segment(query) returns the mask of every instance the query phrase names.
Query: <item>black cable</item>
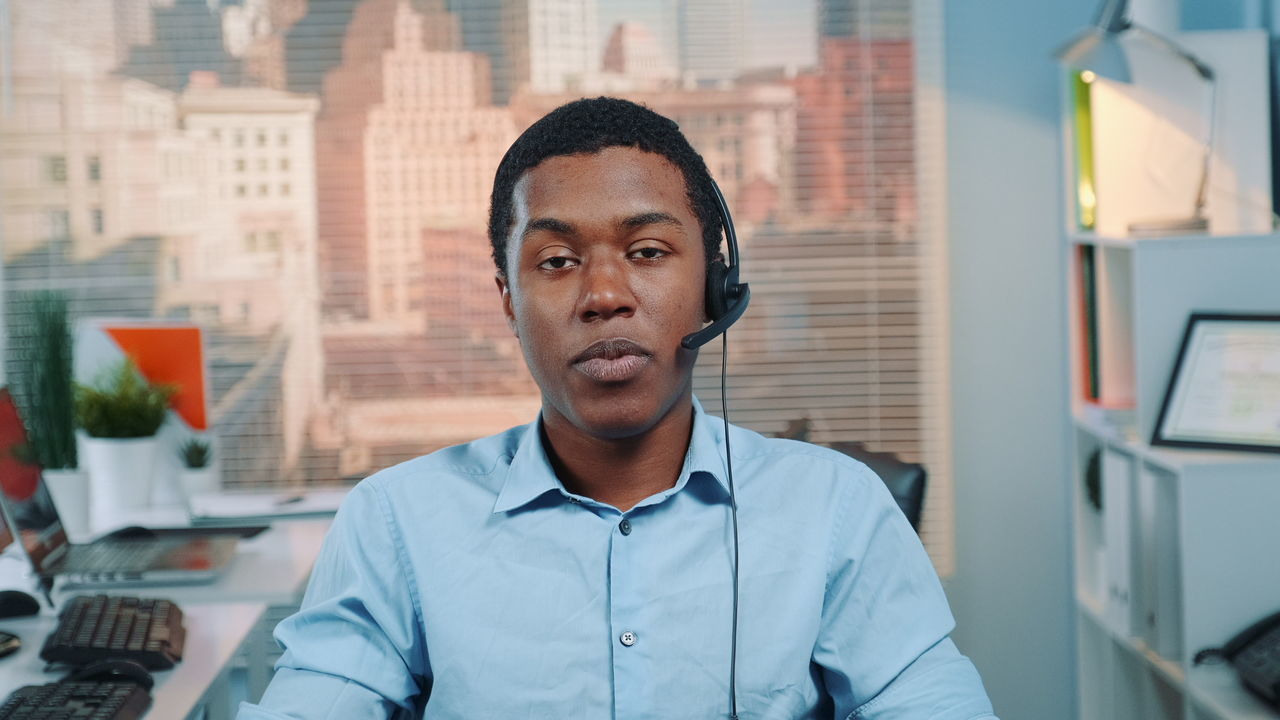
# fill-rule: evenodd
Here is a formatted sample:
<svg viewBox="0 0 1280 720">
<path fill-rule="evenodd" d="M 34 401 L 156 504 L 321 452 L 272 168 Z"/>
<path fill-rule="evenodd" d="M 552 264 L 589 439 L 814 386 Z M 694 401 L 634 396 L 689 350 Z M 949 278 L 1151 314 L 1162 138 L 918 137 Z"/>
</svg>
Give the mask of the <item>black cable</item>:
<svg viewBox="0 0 1280 720">
<path fill-rule="evenodd" d="M 733 569 L 733 598 L 730 677 L 729 684 L 731 705 L 730 710 L 730 720 L 738 720 L 736 701 L 736 659 L 738 630 L 739 562 L 738 523 L 730 446 L 730 432 L 726 382 L 727 368 L 727 330 L 722 337 L 722 364 L 721 387 L 722 413 L 725 432 L 726 464 L 731 507 L 734 558 Z"/>
</svg>

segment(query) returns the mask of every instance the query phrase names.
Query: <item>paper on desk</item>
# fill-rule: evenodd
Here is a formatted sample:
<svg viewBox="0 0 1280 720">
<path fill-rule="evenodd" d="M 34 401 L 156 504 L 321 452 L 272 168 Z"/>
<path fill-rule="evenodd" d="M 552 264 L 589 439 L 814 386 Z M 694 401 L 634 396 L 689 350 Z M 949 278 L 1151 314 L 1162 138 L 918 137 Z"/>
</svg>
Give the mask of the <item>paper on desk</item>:
<svg viewBox="0 0 1280 720">
<path fill-rule="evenodd" d="M 193 519 L 206 518 L 226 519 L 256 517 L 286 517 L 299 515 L 330 514 L 335 512 L 349 491 L 349 487 L 330 490 L 312 490 L 296 493 L 262 493 L 258 492 L 197 494 L 190 498 L 190 514 Z"/>
</svg>

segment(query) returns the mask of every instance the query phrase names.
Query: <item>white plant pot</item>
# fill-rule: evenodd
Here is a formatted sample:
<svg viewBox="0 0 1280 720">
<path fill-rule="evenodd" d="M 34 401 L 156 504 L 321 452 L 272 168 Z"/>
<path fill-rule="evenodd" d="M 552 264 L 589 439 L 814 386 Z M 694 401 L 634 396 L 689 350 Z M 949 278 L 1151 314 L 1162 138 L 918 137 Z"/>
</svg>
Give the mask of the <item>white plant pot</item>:
<svg viewBox="0 0 1280 720">
<path fill-rule="evenodd" d="M 183 468 L 180 473 L 180 483 L 187 499 L 196 495 L 218 492 L 220 488 L 220 478 L 216 467 L 212 464 L 202 468 Z"/>
<path fill-rule="evenodd" d="M 89 473 L 91 526 L 95 532 L 127 523 L 129 511 L 151 506 L 152 480 L 159 441 L 153 437 L 121 439 L 86 437 L 84 441 L 84 455 L 82 464 Z"/>
<path fill-rule="evenodd" d="M 90 501 L 88 472 L 78 469 L 44 469 L 42 475 L 44 484 L 49 492 L 65 532 L 72 542 L 83 542 L 92 534 L 89 512 Z"/>
</svg>

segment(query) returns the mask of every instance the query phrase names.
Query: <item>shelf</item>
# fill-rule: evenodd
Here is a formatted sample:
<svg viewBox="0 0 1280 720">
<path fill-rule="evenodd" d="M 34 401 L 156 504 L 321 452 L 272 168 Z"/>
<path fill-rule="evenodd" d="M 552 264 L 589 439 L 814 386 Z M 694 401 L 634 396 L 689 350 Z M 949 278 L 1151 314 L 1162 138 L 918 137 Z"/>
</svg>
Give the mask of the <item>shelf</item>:
<svg viewBox="0 0 1280 720">
<path fill-rule="evenodd" d="M 1115 643 L 1146 664 L 1164 679 L 1167 683 L 1176 688 L 1183 688 L 1185 684 L 1185 671 L 1179 662 L 1161 656 L 1148 646 L 1142 639 L 1116 633 L 1108 625 L 1099 602 L 1082 594 L 1078 594 L 1077 599 L 1081 614 L 1111 637 Z"/>
<path fill-rule="evenodd" d="M 1121 428 L 1081 413 L 1077 410 L 1073 412 L 1073 420 L 1076 427 L 1116 449 L 1132 455 L 1155 466 L 1177 473 L 1188 467 L 1217 466 L 1273 466 L 1276 473 L 1280 474 L 1280 454 L 1257 452 L 1201 450 L 1197 449 L 1153 446 L 1139 439 L 1132 428 Z"/>
<path fill-rule="evenodd" d="M 1202 711 L 1222 720 L 1275 720 L 1280 717 L 1280 712 L 1272 710 L 1242 687 L 1234 669 L 1226 664 L 1196 666 L 1191 670 L 1188 688 L 1192 704 Z"/>
<path fill-rule="evenodd" d="M 1267 239 L 1280 242 L 1280 233 L 1227 235 L 1212 235 L 1200 234 L 1157 236 L 1109 236 L 1099 235 L 1089 232 L 1074 231 L 1067 234 L 1071 245 L 1089 244 L 1099 246 L 1132 249 L 1140 245 L 1168 245 L 1177 244 L 1191 246 L 1228 242 L 1229 241 Z"/>
</svg>

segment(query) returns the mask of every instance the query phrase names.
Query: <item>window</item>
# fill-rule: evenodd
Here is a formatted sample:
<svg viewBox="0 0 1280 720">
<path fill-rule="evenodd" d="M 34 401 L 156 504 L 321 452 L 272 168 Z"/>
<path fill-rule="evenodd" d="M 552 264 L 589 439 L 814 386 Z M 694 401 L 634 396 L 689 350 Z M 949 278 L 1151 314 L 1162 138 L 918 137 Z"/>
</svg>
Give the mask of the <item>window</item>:
<svg viewBox="0 0 1280 720">
<path fill-rule="evenodd" d="M 97 183 L 101 181 L 101 165 L 99 156 L 94 155 L 87 158 L 87 172 L 88 178 L 91 183 Z"/>
<path fill-rule="evenodd" d="M 203 198 L 221 176 L 203 177 L 226 162 L 220 186 L 231 202 L 200 202 L 146 219 L 148 237 L 132 237 L 132 213 L 113 220 L 120 243 L 103 243 L 105 200 L 94 214 L 79 204 L 69 224 L 56 197 L 34 208 L 49 220 L 28 222 L 32 235 L 94 244 L 66 254 L 66 266 L 32 273 L 53 283 L 78 284 L 109 312 L 142 316 L 175 312 L 173 297 L 209 326 L 212 396 L 228 485 L 349 481 L 408 457 L 531 420 L 540 399 L 494 297 L 484 224 L 494 167 L 525 115 L 512 115 L 513 69 L 500 17 L 432 18 L 426 14 L 469 3 L 407 3 L 362 35 L 350 13 L 322 10 L 331 3 L 309 2 L 306 42 L 312 55 L 279 59 L 284 78 L 240 78 L 247 85 L 286 81 L 298 101 L 229 110 L 212 129 L 189 128 L 178 121 L 181 95 L 146 94 L 159 111 L 137 137 L 141 145 L 194 154 L 199 163 L 165 181 L 136 162 L 127 178 L 98 169 L 102 197 L 127 196 L 125 181 L 160 187 L 167 198 Z M 753 303 L 729 342 L 733 421 L 768 435 L 803 427 L 813 442 L 856 442 L 928 465 L 930 478 L 922 537 L 942 571 L 949 567 L 950 481 L 945 450 L 945 348 L 936 270 L 947 251 L 934 214 L 946 198 L 932 196 L 942 143 L 924 131 L 939 102 L 916 88 L 921 53 L 938 53 L 937 22 L 915 22 L 919 5 L 908 0 L 841 0 L 856 21 L 828 22 L 815 1 L 805 19 L 778 12 L 753 14 L 760 3 L 740 1 L 763 44 L 742 37 L 742 67 L 691 67 L 727 56 L 704 43 L 672 12 L 668 30 L 649 29 L 670 52 L 671 86 L 627 95 L 676 120 L 722 182 L 750 255 L 743 275 L 753 289 Z M 34 170 L 33 191 L 79 180 L 86 164 L 50 136 L 47 144 L 13 147 Z M 412 32 L 435 23 L 479 23 L 464 30 L 470 56 L 396 45 L 396 21 Z M 201 237 L 172 293 L 152 292 L 174 240 L 191 228 L 218 228 Z M 411 77 L 386 94 L 363 91 L 371 80 L 362 58 L 385 58 L 402 54 Z M 693 384 L 709 408 L 718 405 L 719 349 L 713 341 L 700 355 Z M 476 414 L 373 416 L 397 400 L 418 408 L 467 407 L 471 398 L 497 421 L 479 428 Z M 83 34 L 68 31 L 46 43 L 54 64 L 86 54 Z M 536 71 L 537 81 L 569 85 L 575 51 Z M 152 53 L 157 79 L 211 68 L 171 65 L 174 54 Z M 219 263 L 216 286 L 202 268 L 219 260 L 220 241 L 228 255 L 257 253 L 261 262 Z M 117 78 L 84 79 L 87 92 L 109 106 Z M 182 48 L 181 28 L 155 23 L 156 43 Z M 128 257 L 134 276 L 79 257 Z M 59 33 L 16 14 L 12 33 Z M 550 111 L 558 99 L 529 91 L 530 110 Z M 61 99 L 67 117 L 85 116 L 70 93 Z M 784 65 L 800 69 L 784 79 L 757 70 Z M 53 72 L 46 78 L 25 78 L 58 95 Z M 554 48 L 574 48 L 553 32 L 540 33 Z M 117 100 L 102 116 L 127 116 L 129 109 Z M 288 30 L 268 29 L 268 41 L 286 44 Z M 260 0 L 270 14 L 293 0 Z M 626 8 L 643 3 L 620 3 L 610 15 L 628 21 Z M 322 73 L 309 57 L 331 57 Z M 70 8 L 77 0 L 38 0 Z M 251 104 L 254 92 L 232 93 Z M 30 248 L 45 238 L 22 238 Z M 326 437 L 313 427 L 337 428 Z"/>
<path fill-rule="evenodd" d="M 47 179 L 51 182 L 61 184 L 67 182 L 67 172 L 66 157 L 62 155 L 46 156 L 45 165 Z"/>
<path fill-rule="evenodd" d="M 60 209 L 47 210 L 48 239 L 53 240 L 61 240 L 70 236 L 70 214 L 68 209 Z"/>
</svg>

